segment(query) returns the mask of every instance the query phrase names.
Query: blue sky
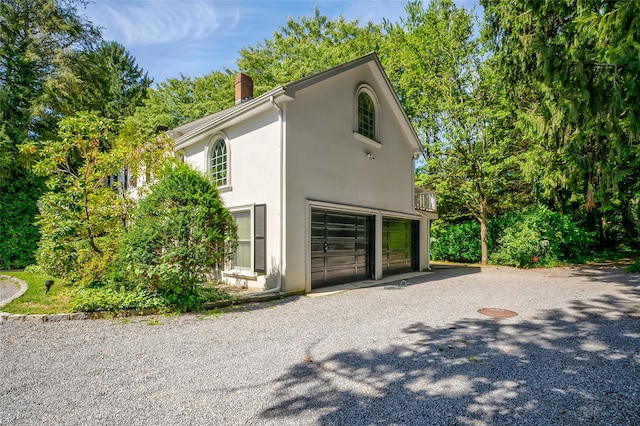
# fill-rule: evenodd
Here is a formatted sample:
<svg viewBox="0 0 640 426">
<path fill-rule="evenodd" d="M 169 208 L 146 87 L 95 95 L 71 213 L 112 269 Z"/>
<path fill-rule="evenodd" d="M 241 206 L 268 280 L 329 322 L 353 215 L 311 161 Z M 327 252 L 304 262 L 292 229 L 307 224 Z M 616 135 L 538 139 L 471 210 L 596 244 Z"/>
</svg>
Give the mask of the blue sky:
<svg viewBox="0 0 640 426">
<path fill-rule="evenodd" d="M 119 41 L 136 59 L 138 64 L 158 83 L 181 74 L 196 77 L 225 67 L 235 69 L 235 61 L 241 48 L 254 45 L 272 37 L 273 33 L 291 17 L 296 18 L 306 15 L 312 15 L 315 7 L 330 18 L 336 18 L 342 15 L 348 20 L 382 22 L 383 18 L 395 21 L 404 14 L 405 0 L 295 1 L 291 0 L 277 1 L 258 0 L 244 1 L 217 0 L 213 1 L 188 0 L 183 1 L 135 0 L 93 0 L 83 12 L 93 23 L 102 27 L 104 39 Z M 475 0 L 457 0 L 458 4 L 469 8 L 476 4 Z"/>
</svg>

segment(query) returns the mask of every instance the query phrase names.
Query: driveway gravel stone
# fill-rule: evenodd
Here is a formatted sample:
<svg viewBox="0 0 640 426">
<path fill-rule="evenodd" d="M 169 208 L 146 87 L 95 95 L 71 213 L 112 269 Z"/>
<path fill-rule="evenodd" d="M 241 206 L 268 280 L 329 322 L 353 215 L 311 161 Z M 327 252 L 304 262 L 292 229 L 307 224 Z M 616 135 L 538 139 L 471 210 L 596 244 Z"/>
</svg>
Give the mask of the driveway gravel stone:
<svg viewBox="0 0 640 426">
<path fill-rule="evenodd" d="M 25 293 L 28 287 L 25 282 L 6 275 L 0 275 L 0 308 L 4 306 L 14 299 Z"/>
<path fill-rule="evenodd" d="M 294 297 L 218 311 L 210 315 L 197 314 L 40 323 L 7 321 L 0 323 L 0 425 L 85 425 L 98 424 L 183 425 L 205 424 L 246 425 L 368 425 L 373 424 L 484 425 L 559 424 L 640 425 L 640 276 L 609 265 L 592 266 L 523 271 L 509 268 L 443 267 L 398 286 L 388 285 L 361 289 L 320 297 Z M 482 308 L 509 309 L 519 314 L 511 318 L 495 319 L 476 312 Z"/>
</svg>

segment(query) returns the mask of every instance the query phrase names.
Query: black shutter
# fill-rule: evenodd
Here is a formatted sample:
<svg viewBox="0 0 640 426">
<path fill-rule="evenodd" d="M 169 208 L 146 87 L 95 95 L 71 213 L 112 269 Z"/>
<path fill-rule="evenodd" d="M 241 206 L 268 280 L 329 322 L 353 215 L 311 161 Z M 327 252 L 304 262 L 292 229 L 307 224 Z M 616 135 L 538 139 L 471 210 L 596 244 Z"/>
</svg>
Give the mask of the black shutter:
<svg viewBox="0 0 640 426">
<path fill-rule="evenodd" d="M 254 272 L 264 274 L 266 273 L 266 204 L 259 204 L 254 206 Z"/>
</svg>

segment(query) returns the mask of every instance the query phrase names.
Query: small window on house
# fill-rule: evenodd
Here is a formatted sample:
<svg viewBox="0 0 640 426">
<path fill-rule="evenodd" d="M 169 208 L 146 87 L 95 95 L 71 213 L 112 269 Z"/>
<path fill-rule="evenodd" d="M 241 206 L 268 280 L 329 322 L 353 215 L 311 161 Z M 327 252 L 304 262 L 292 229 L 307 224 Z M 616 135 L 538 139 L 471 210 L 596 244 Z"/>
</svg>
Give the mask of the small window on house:
<svg viewBox="0 0 640 426">
<path fill-rule="evenodd" d="M 119 192 L 124 193 L 131 189 L 135 187 L 137 183 L 136 179 L 130 171 L 128 167 L 124 167 L 118 174 L 110 175 L 105 179 L 105 186 L 109 187 L 114 190 Z"/>
<path fill-rule="evenodd" d="M 118 187 L 118 175 L 110 175 L 105 178 L 105 186 L 106 186 L 113 189 L 117 189 Z"/>
<path fill-rule="evenodd" d="M 129 169 L 126 167 L 120 171 L 119 176 L 120 187 L 120 191 L 125 192 L 130 189 L 131 185 Z"/>
<path fill-rule="evenodd" d="M 374 141 L 376 137 L 376 114 L 375 105 L 370 95 L 364 91 L 360 90 L 358 94 L 358 104 L 357 119 L 358 133 Z"/>
<path fill-rule="evenodd" d="M 216 140 L 212 147 L 210 157 L 210 171 L 214 184 L 219 187 L 222 186 L 227 185 L 227 151 L 225 139 L 221 138 Z"/>
<path fill-rule="evenodd" d="M 238 243 L 237 248 L 232 258 L 232 267 L 238 269 L 251 269 L 251 211 L 241 211 L 239 212 L 231 212 L 232 216 L 237 226 Z"/>
</svg>

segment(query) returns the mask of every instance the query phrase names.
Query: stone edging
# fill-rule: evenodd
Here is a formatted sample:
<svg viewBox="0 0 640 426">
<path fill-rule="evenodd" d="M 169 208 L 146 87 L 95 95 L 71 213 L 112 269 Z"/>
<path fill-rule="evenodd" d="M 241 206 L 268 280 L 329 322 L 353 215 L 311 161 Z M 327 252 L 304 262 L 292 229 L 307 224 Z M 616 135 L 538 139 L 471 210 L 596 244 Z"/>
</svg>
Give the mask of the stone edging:
<svg viewBox="0 0 640 426">
<path fill-rule="evenodd" d="M 70 320 L 82 320 L 112 318 L 151 315 L 159 313 L 158 309 L 147 309 L 145 310 L 129 310 L 117 312 L 94 312 L 88 313 L 84 312 L 74 313 L 46 314 L 16 314 L 0 312 L 0 323 L 7 321 L 18 322 L 33 322 L 37 323 L 52 322 L 58 322 Z M 286 293 L 276 293 L 249 295 L 244 297 L 214 302 L 205 303 L 203 309 L 212 309 L 239 304 L 261 302 L 278 299 L 284 297 L 302 294 L 300 291 Z"/>
<path fill-rule="evenodd" d="M 10 276 L 6 275 L 0 275 L 0 277 L 7 278 L 16 282 L 20 285 L 20 289 L 17 293 L 5 300 L 0 300 L 0 308 L 8 304 L 12 301 L 22 296 L 28 289 L 28 284 L 24 281 L 15 277 Z"/>
</svg>

